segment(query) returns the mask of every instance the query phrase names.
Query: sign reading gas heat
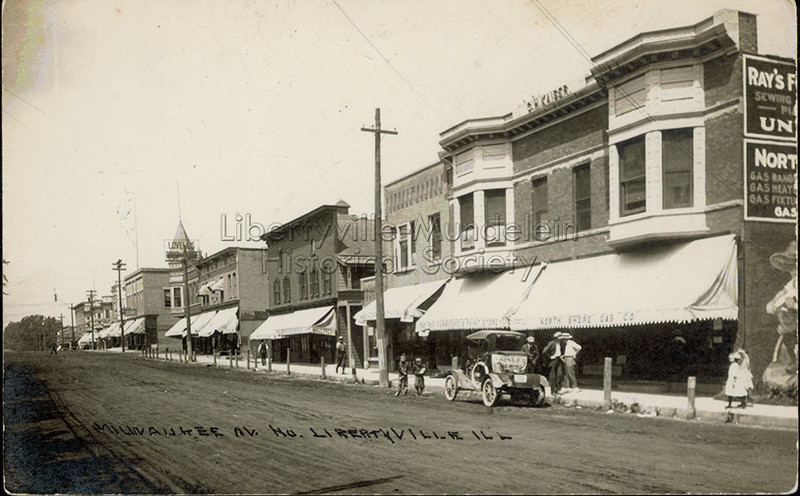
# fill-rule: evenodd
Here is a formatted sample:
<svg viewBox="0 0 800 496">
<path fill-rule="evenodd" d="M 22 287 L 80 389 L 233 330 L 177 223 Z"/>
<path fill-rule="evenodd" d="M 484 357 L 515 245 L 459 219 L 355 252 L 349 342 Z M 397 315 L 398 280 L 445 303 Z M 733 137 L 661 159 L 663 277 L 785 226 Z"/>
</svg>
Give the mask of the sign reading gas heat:
<svg viewBox="0 0 800 496">
<path fill-rule="evenodd" d="M 778 222 L 797 222 L 797 150 L 795 144 L 749 140 L 745 139 L 744 144 L 745 180 L 745 219 Z"/>
<path fill-rule="evenodd" d="M 796 66 L 791 63 L 744 54 L 744 102 L 745 136 L 768 139 L 791 140 L 796 139 L 797 134 L 796 79 Z"/>
</svg>

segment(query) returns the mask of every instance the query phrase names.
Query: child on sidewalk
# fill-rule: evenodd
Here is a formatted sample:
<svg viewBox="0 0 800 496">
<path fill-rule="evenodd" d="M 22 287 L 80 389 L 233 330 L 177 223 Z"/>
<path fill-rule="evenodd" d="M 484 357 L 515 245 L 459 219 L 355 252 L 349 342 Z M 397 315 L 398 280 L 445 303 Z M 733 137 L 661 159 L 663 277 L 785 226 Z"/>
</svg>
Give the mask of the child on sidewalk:
<svg viewBox="0 0 800 496">
<path fill-rule="evenodd" d="M 741 366 L 742 360 L 742 355 L 738 352 L 729 354 L 730 368 L 729 366 L 728 376 L 725 387 L 725 391 L 728 401 L 726 408 L 733 408 L 732 403 L 734 399 L 741 401 L 737 408 L 746 408 L 746 400 L 748 393 L 748 385 L 752 385 L 752 374 L 746 369 Z"/>
<path fill-rule="evenodd" d="M 425 386 L 424 377 L 426 370 L 421 358 L 417 357 L 413 365 L 413 373 L 415 377 L 415 388 L 418 396 L 422 396 Z"/>
</svg>

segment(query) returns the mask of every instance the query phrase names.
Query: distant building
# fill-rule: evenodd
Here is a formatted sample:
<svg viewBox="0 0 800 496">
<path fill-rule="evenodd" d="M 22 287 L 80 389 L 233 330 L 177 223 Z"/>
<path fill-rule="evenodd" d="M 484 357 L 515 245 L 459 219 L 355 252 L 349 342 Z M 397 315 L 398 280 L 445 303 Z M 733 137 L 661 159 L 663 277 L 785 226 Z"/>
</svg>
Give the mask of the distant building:
<svg viewBox="0 0 800 496">
<path fill-rule="evenodd" d="M 163 347 L 169 343 L 163 335 L 178 320 L 172 313 L 171 299 L 173 292 L 170 282 L 171 268 L 140 268 L 124 277 L 125 313 L 125 327 L 127 347 L 137 349 L 150 344 L 158 344 Z"/>
</svg>

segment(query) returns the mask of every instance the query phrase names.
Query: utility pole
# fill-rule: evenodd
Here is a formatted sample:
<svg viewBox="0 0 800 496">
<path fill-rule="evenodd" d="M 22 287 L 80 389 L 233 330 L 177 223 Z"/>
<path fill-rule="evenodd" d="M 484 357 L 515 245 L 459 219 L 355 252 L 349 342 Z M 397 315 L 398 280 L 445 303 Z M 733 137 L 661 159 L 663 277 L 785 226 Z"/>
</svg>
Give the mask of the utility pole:
<svg viewBox="0 0 800 496">
<path fill-rule="evenodd" d="M 379 386 L 385 388 L 389 387 L 387 354 L 386 345 L 383 286 L 382 243 L 382 194 L 381 171 L 381 151 L 380 146 L 381 134 L 398 135 L 397 131 L 381 130 L 380 108 L 375 109 L 375 128 L 362 127 L 361 131 L 375 133 L 375 182 L 374 186 L 375 204 L 375 277 L 376 313 L 376 335 L 378 344 L 379 372 Z"/>
<path fill-rule="evenodd" d="M 62 312 L 60 315 L 60 320 L 61 326 L 60 330 L 61 338 L 61 343 L 62 349 L 63 351 L 64 337 L 64 325 L 63 323 L 64 317 Z M 57 334 L 56 338 L 56 342 L 58 342 L 57 338 L 58 336 Z"/>
<path fill-rule="evenodd" d="M 125 350 L 124 318 L 123 306 L 122 304 L 121 277 L 121 271 L 127 270 L 125 269 L 126 264 L 122 262 L 123 261 L 120 259 L 112 265 L 113 269 L 118 272 L 118 291 L 119 313 L 120 318 L 121 340 L 121 350 L 124 354 Z"/>
<path fill-rule="evenodd" d="M 74 352 L 74 347 L 76 346 L 74 334 L 74 305 L 70 303 L 70 307 L 71 329 L 71 335 L 70 350 Z"/>
<path fill-rule="evenodd" d="M 187 362 L 191 361 L 193 356 L 192 343 L 191 324 L 189 300 L 188 264 L 189 260 L 188 242 L 184 242 L 182 259 L 184 276 L 183 278 L 184 286 L 184 292 L 182 300 L 185 309 L 186 329 L 187 355 Z"/>
<path fill-rule="evenodd" d="M 96 350 L 96 346 L 94 330 L 94 304 L 93 306 L 94 297 L 96 294 L 96 290 L 91 289 L 86 291 L 88 299 L 90 311 L 90 322 L 91 328 L 92 346 L 92 350 Z"/>
</svg>

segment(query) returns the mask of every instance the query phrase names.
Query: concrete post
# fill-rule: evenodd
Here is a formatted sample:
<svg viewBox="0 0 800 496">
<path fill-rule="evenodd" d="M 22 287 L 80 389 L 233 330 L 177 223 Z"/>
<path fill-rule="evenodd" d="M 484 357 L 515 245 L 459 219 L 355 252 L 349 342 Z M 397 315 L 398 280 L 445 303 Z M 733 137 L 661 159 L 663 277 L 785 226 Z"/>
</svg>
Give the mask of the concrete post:
<svg viewBox="0 0 800 496">
<path fill-rule="evenodd" d="M 235 367 L 238 368 L 239 368 L 239 356 L 238 351 L 235 357 Z"/>
<path fill-rule="evenodd" d="M 246 367 L 248 371 L 250 368 L 250 351 L 249 347 L 247 351 L 246 362 Z"/>
<path fill-rule="evenodd" d="M 326 379 L 326 370 L 325 368 L 326 366 L 324 354 L 321 358 L 321 375 L 322 379 Z"/>
<path fill-rule="evenodd" d="M 612 406 L 611 390 L 612 382 L 612 358 L 608 357 L 604 357 L 604 373 L 603 377 L 604 399 L 604 409 L 609 410 Z"/>
<path fill-rule="evenodd" d="M 271 352 L 270 352 L 267 358 L 267 360 L 268 372 L 272 372 L 272 356 Z"/>
<path fill-rule="evenodd" d="M 233 357 L 231 352 L 230 351 L 228 356 L 229 358 L 229 368 L 233 368 Z"/>
<path fill-rule="evenodd" d="M 213 362 L 214 367 L 217 367 L 217 352 L 212 350 Z"/>
<path fill-rule="evenodd" d="M 696 377 L 689 375 L 687 383 L 687 397 L 688 401 L 687 414 L 687 419 L 692 419 L 696 417 L 695 397 L 696 381 Z"/>
<path fill-rule="evenodd" d="M 290 356 L 291 352 L 290 348 L 287 348 L 286 370 L 288 376 L 289 374 L 290 376 Z"/>
</svg>

